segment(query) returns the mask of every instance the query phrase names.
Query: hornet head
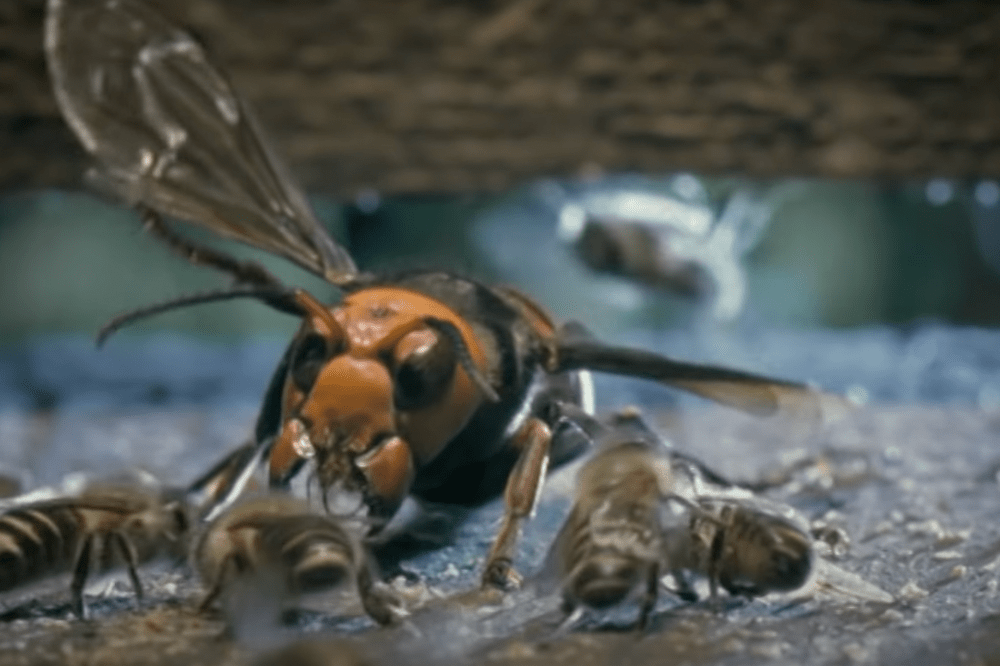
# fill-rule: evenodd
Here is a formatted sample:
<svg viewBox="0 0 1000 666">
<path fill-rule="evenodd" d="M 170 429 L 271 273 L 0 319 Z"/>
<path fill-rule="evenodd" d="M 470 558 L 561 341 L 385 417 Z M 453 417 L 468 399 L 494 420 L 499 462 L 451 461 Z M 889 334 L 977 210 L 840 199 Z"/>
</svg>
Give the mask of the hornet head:
<svg viewBox="0 0 1000 666">
<path fill-rule="evenodd" d="M 352 494 L 360 497 L 376 527 L 394 514 L 409 491 L 419 467 L 433 459 L 466 424 L 484 399 L 498 399 L 484 373 L 489 363 L 470 325 L 439 301 L 395 286 L 362 289 L 331 310 L 302 291 L 296 297 L 306 314 L 302 326 L 289 351 L 280 408 L 280 425 L 269 459 L 270 484 L 282 487 L 311 458 L 325 504 L 332 493 L 339 501 Z"/>
</svg>

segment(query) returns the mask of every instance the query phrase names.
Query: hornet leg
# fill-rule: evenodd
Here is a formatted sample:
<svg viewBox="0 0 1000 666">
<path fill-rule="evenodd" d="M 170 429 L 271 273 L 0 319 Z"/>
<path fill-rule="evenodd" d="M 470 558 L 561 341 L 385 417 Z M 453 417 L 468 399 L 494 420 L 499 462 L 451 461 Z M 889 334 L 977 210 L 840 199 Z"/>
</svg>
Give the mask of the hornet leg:
<svg viewBox="0 0 1000 666">
<path fill-rule="evenodd" d="M 482 580 L 483 586 L 508 589 L 519 586 L 520 577 L 512 567 L 512 560 L 519 536 L 522 522 L 531 516 L 534 511 L 548 464 L 552 433 L 548 426 L 538 418 L 532 416 L 513 437 L 513 445 L 522 451 L 508 479 L 504 494 L 506 509 L 503 522 L 487 558 Z"/>
</svg>

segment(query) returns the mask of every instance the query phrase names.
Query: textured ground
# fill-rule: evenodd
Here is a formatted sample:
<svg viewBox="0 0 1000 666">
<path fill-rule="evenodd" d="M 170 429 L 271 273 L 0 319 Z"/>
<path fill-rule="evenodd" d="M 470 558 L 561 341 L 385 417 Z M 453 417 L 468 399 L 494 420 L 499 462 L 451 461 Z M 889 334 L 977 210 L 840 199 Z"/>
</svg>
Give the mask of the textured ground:
<svg viewBox="0 0 1000 666">
<path fill-rule="evenodd" d="M 93 620 L 70 621 L 65 589 L 43 590 L 32 603 L 7 597 L 0 629 L 0 664 L 244 664 L 279 642 L 306 635 L 325 641 L 317 650 L 331 663 L 351 652 L 375 663 L 475 662 L 506 664 L 592 664 L 629 663 L 741 664 L 746 663 L 888 664 L 995 663 L 1000 607 L 997 593 L 1000 546 L 997 433 L 1000 428 L 995 333 L 938 328 L 902 338 L 889 333 L 771 334 L 737 346 L 745 353 L 754 351 L 761 367 L 795 377 L 787 367 L 799 365 L 801 378 L 818 378 L 832 388 L 871 395 L 883 402 L 823 426 L 797 419 L 754 419 L 719 408 L 682 404 L 682 410 L 664 409 L 669 394 L 626 382 L 605 382 L 600 388 L 608 404 L 643 403 L 675 445 L 734 478 L 773 484 L 769 494 L 846 531 L 853 543 L 836 565 L 858 574 L 897 597 L 893 604 L 861 603 L 839 594 L 764 597 L 751 603 L 683 604 L 664 593 L 647 634 L 626 631 L 635 609 L 589 620 L 580 631 L 559 637 L 553 633 L 560 619 L 555 600 L 526 591 L 501 603 L 469 593 L 501 509 L 495 503 L 465 517 L 442 548 L 412 551 L 402 564 L 447 598 L 434 600 L 406 629 L 376 630 L 349 596 L 316 599 L 280 636 L 247 636 L 234 643 L 219 616 L 194 613 L 199 588 L 183 569 L 149 572 L 151 599 L 137 612 L 123 583 L 92 587 Z M 105 368 L 103 388 L 57 396 L 41 411 L 16 389 L 44 384 L 40 377 L 87 367 L 84 353 L 47 366 L 54 353 L 51 344 L 30 357 L 10 353 L 3 362 L 22 366 L 21 381 L 6 368 L 5 408 L 0 411 L 0 440 L 7 473 L 33 470 L 25 484 L 52 483 L 71 470 L 95 471 L 140 464 L 167 478 L 186 481 L 227 446 L 243 440 L 253 416 L 253 389 L 267 374 L 250 370 L 227 390 L 212 389 L 208 378 L 166 373 L 152 361 L 155 344 L 130 348 L 143 373 Z M 521 571 L 535 572 L 567 508 L 573 473 L 570 468 L 552 477 L 538 515 L 526 531 L 520 554 Z M 200 359 L 206 376 L 212 358 L 233 358 L 234 350 L 209 348 Z M 156 392 L 158 407 L 136 388 L 165 373 Z M 266 345 L 256 355 L 262 368 L 268 352 Z"/>
</svg>

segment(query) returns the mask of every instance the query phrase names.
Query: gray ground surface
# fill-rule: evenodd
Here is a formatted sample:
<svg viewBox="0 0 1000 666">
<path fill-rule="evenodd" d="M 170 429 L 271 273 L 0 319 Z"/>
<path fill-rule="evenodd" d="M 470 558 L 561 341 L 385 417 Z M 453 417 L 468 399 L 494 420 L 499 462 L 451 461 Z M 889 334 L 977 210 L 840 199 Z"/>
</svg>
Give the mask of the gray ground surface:
<svg viewBox="0 0 1000 666">
<path fill-rule="evenodd" d="M 997 664 L 1000 599 L 997 594 L 1000 547 L 997 434 L 1000 418 L 992 392 L 994 333 L 935 329 L 904 339 L 885 334 L 773 334 L 741 348 L 757 352 L 758 368 L 786 374 L 791 366 L 837 390 L 864 390 L 883 401 L 822 426 L 795 418 L 755 419 L 720 408 L 684 404 L 670 409 L 664 392 L 611 382 L 602 385 L 606 403 L 641 402 L 676 447 L 737 480 L 771 483 L 767 494 L 845 531 L 852 541 L 848 553 L 834 562 L 895 596 L 892 604 L 862 602 L 847 595 L 813 590 L 743 602 L 684 604 L 665 591 L 645 635 L 629 630 L 635 607 L 585 620 L 578 632 L 556 635 L 561 617 L 555 597 L 536 594 L 531 585 L 503 601 L 471 592 L 501 511 L 496 502 L 463 517 L 438 515 L 422 533 L 446 541 L 438 548 L 416 540 L 399 563 L 423 581 L 406 587 L 431 599 L 405 629 L 376 629 L 350 594 L 312 599 L 280 633 L 232 638 L 218 614 L 197 614 L 200 586 L 184 568 L 147 570 L 148 600 L 138 611 L 125 582 L 95 584 L 88 590 L 92 620 L 69 620 L 65 582 L 5 597 L 0 624 L 0 664 L 244 664 L 278 643 L 309 636 L 326 642 L 286 663 L 355 663 L 422 663 L 575 664 L 646 663 Z M 240 443 L 248 435 L 255 408 L 253 396 L 267 371 L 249 371 L 226 389 L 210 390 L 209 369 L 196 381 L 176 368 L 174 376 L 152 363 L 118 374 L 107 364 L 102 389 L 66 392 L 38 403 L 27 395 L 68 372 L 91 378 L 78 354 L 52 364 L 52 348 L 28 361 L 16 354 L 4 358 L 9 391 L 0 414 L 0 443 L 5 470 L 28 485 L 53 484 L 75 469 L 95 474 L 140 464 L 166 479 L 185 482 L 228 447 Z M 574 468 L 565 468 L 552 475 L 536 517 L 527 528 L 517 563 L 524 574 L 536 572 L 568 507 Z M 157 406 L 136 388 L 160 375 Z M 225 358 L 240 357 L 234 350 L 214 351 Z"/>
</svg>

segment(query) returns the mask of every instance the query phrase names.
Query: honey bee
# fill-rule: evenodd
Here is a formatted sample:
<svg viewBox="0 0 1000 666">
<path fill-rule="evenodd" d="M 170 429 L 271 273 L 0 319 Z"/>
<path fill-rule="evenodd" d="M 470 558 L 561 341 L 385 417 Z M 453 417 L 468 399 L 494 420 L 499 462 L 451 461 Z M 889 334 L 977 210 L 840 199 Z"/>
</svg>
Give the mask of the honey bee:
<svg viewBox="0 0 1000 666">
<path fill-rule="evenodd" d="M 639 627 L 644 627 L 656 602 L 662 576 L 669 574 L 676 582 L 675 593 L 686 602 L 698 600 L 690 575 L 704 575 L 708 580 L 712 598 L 716 598 L 720 586 L 730 594 L 750 597 L 803 587 L 813 572 L 816 555 L 808 524 L 791 508 L 756 496 L 748 489 L 735 485 L 694 458 L 673 451 L 644 422 L 635 408 L 620 411 L 603 423 L 591 422 L 587 435 L 601 439 L 598 451 L 578 473 L 575 502 L 553 545 L 546 568 L 555 570 L 561 581 L 567 626 L 577 620 L 584 606 L 596 609 L 613 607 L 630 598 L 639 598 Z"/>
<path fill-rule="evenodd" d="M 704 575 L 708 581 L 712 599 L 716 598 L 720 586 L 732 595 L 752 597 L 774 592 L 785 592 L 800 588 L 807 582 L 814 568 L 815 559 L 814 542 L 808 531 L 808 525 L 789 508 L 757 500 L 724 499 L 701 497 L 696 502 L 697 510 L 690 512 L 689 524 L 669 530 L 664 537 L 664 559 L 677 585 L 678 596 L 687 600 L 698 599 L 686 573 L 691 572 Z"/>
<path fill-rule="evenodd" d="M 570 625 L 581 615 L 584 606 L 596 609 L 604 609 L 620 604 L 628 598 L 638 596 L 640 601 L 639 626 L 644 628 L 656 601 L 664 549 L 661 519 L 663 502 L 675 497 L 672 465 L 665 447 L 651 433 L 635 412 L 616 414 L 614 427 L 597 452 L 580 470 L 577 477 L 575 501 L 568 517 L 556 538 L 549 556 L 562 582 L 563 607 L 568 616 L 565 624 Z"/>
<path fill-rule="evenodd" d="M 331 516 L 314 513 L 305 501 L 282 494 L 269 494 L 242 501 L 211 522 L 197 539 L 191 553 L 191 561 L 208 590 L 200 608 L 206 609 L 222 596 L 224 606 L 232 615 L 235 606 L 248 602 L 247 597 L 273 615 L 303 595 L 327 591 L 340 586 L 353 577 L 366 612 L 379 624 L 390 624 L 406 613 L 384 585 L 376 581 L 372 573 L 372 566 L 362 548 L 346 528 Z"/>
<path fill-rule="evenodd" d="M 103 574 L 125 567 L 138 602 L 142 601 L 143 589 L 137 570 L 140 565 L 159 557 L 184 558 L 189 530 L 188 511 L 180 493 L 121 483 L 94 483 L 77 496 L 38 501 L 7 509 L 0 517 L 0 593 L 55 575 L 70 573 L 71 611 L 80 619 L 86 616 L 82 591 L 91 573 Z"/>
</svg>

